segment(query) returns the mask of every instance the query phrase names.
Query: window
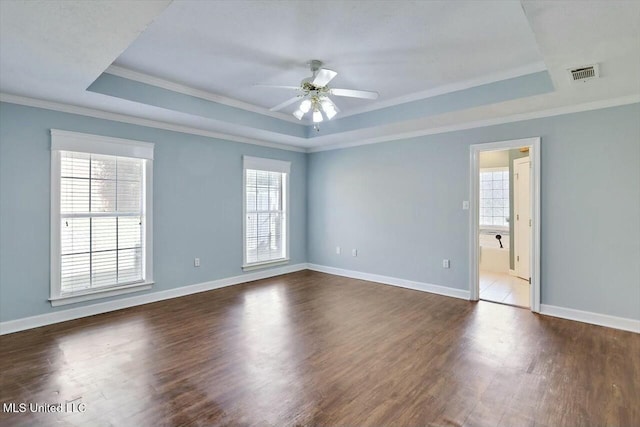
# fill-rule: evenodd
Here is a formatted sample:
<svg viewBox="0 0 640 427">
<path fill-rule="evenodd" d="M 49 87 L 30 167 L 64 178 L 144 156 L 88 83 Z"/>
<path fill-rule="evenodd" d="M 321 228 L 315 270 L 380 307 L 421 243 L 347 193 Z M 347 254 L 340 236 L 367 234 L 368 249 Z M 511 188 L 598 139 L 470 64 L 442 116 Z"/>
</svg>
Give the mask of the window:
<svg viewBox="0 0 640 427">
<path fill-rule="evenodd" d="M 243 268 L 247 270 L 257 268 L 271 264 L 288 262 L 288 181 L 290 170 L 290 162 L 244 156 L 244 259 Z"/>
<path fill-rule="evenodd" d="M 52 130 L 52 160 L 51 231 L 52 235 L 51 272 L 51 302 L 54 306 L 120 294 L 150 288 L 152 280 L 151 259 L 151 188 L 153 144 L 62 131 Z"/>
<path fill-rule="evenodd" d="M 509 169 L 505 167 L 503 168 L 488 168 L 480 170 L 480 226 L 487 228 L 504 228 L 509 226 Z"/>
</svg>

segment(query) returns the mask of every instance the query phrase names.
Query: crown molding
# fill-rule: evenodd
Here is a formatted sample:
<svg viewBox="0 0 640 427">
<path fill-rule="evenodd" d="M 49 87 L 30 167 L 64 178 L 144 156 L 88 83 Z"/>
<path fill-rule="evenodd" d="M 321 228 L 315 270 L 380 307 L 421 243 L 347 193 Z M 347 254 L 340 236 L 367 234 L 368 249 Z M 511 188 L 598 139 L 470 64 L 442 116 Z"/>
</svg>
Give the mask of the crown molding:
<svg viewBox="0 0 640 427">
<path fill-rule="evenodd" d="M 416 101 L 471 88 L 509 79 L 548 70 L 544 62 L 534 63 L 504 71 L 489 74 L 484 76 L 441 86 L 423 91 L 417 92 L 368 105 L 354 109 L 339 116 L 337 120 L 354 115 L 373 111 L 406 103 Z"/>
<path fill-rule="evenodd" d="M 404 139 L 408 139 L 422 136 L 438 134 L 484 127 L 522 121 L 568 114 L 638 103 L 640 103 L 640 93 L 611 99 L 595 101 L 560 107 L 486 119 L 461 123 L 438 127 L 422 129 L 403 133 L 398 133 L 377 137 L 358 140 L 356 142 L 354 136 L 349 137 L 345 136 L 349 141 L 324 146 L 310 147 L 306 151 L 310 153 L 340 149 Z"/>
<path fill-rule="evenodd" d="M 306 152 L 306 148 L 282 144 L 218 132 L 210 131 L 187 126 L 174 124 L 117 113 L 109 112 L 102 110 L 43 100 L 4 93 L 0 93 L 0 102 L 4 102 L 14 104 L 50 110 L 125 123 L 171 131 L 208 137 L 242 143 L 262 146 L 290 151 L 301 152 Z"/>
<path fill-rule="evenodd" d="M 453 83 L 371 104 L 340 114 L 337 120 L 354 115 L 360 114 L 441 95 L 471 88 L 547 70 L 545 62 L 537 62 L 528 65 L 490 74 L 476 78 Z M 115 65 L 111 65 L 106 69 L 105 73 L 150 85 L 183 94 L 234 107 L 298 124 L 302 122 L 287 114 L 274 112 L 259 106 L 181 84 Z M 303 120 L 302 123 L 308 126 L 312 125 L 311 120 Z"/>
<path fill-rule="evenodd" d="M 196 97 L 217 103 L 268 116 L 293 123 L 300 124 L 300 121 L 287 114 L 271 111 L 265 108 L 210 92 L 146 74 L 115 65 L 111 65 L 105 71 L 105 73 L 168 90 L 190 96 Z"/>
<path fill-rule="evenodd" d="M 388 135 L 372 138 L 358 139 L 357 130 L 344 135 L 345 142 L 339 142 L 324 146 L 311 147 L 307 148 L 276 143 L 195 128 L 187 126 L 173 124 L 90 108 L 42 100 L 4 93 L 0 93 L 0 102 L 2 102 L 75 114 L 96 118 L 115 121 L 171 131 L 202 136 L 219 139 L 291 151 L 313 153 L 405 139 L 496 125 L 600 109 L 626 105 L 640 102 L 640 94 L 636 94 L 605 100 L 596 101 L 530 112 L 492 118 L 406 132 L 397 132 Z M 313 142 L 322 142 L 317 139 Z"/>
</svg>

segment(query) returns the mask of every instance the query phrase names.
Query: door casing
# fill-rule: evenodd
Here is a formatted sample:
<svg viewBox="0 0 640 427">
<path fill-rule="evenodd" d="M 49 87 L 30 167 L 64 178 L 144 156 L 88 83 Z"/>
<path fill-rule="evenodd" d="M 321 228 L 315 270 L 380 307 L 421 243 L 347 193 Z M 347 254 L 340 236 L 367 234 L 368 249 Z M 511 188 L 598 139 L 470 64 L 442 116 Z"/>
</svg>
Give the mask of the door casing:
<svg viewBox="0 0 640 427">
<path fill-rule="evenodd" d="M 540 312 L 540 229 L 540 137 L 528 138 L 495 142 L 476 144 L 470 145 L 470 206 L 469 219 L 470 223 L 469 242 L 469 253 L 470 265 L 469 282 L 470 300 L 475 301 L 479 300 L 479 184 L 479 163 L 480 153 L 484 151 L 495 151 L 513 149 L 523 147 L 529 147 L 529 155 L 531 163 L 530 187 L 531 203 L 530 207 L 532 223 L 531 231 L 530 262 L 531 284 L 531 312 Z"/>
</svg>

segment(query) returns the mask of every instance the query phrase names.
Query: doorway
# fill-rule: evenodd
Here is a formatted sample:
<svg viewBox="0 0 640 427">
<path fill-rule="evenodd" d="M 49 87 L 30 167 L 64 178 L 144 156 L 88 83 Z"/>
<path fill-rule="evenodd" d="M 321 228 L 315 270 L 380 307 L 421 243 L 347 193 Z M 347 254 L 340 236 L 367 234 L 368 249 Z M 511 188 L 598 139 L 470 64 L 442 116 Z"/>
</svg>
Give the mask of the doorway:
<svg viewBox="0 0 640 427">
<path fill-rule="evenodd" d="M 528 308 L 537 313 L 540 309 L 539 225 L 540 138 L 528 138 L 524 139 L 472 145 L 470 149 L 471 158 L 470 213 L 470 290 L 471 300 L 484 300 Z"/>
</svg>

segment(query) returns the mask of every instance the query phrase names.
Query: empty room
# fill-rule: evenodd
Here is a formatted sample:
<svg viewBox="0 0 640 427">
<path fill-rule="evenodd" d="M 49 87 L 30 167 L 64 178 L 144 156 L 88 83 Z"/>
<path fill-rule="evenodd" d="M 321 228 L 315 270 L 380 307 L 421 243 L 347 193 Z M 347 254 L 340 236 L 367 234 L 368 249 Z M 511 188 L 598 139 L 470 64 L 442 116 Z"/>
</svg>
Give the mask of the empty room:
<svg viewBox="0 0 640 427">
<path fill-rule="evenodd" d="M 640 426 L 640 1 L 594 0 L 323 1 L 263 0 L 0 0 L 0 426 Z"/>
</svg>

